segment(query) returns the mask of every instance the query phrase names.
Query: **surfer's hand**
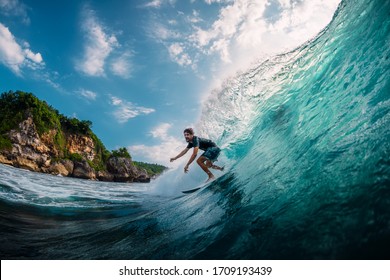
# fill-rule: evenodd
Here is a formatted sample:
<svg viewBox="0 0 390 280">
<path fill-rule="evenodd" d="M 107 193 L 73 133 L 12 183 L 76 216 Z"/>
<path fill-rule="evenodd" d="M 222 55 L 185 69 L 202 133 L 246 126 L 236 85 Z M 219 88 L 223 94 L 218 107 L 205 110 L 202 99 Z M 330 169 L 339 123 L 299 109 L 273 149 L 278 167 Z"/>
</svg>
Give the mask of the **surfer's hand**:
<svg viewBox="0 0 390 280">
<path fill-rule="evenodd" d="M 189 168 L 187 164 L 184 168 L 184 172 L 187 173 L 188 173 L 188 170 Z"/>
<path fill-rule="evenodd" d="M 176 158 L 170 158 L 170 162 L 173 162 L 175 159 Z"/>
</svg>

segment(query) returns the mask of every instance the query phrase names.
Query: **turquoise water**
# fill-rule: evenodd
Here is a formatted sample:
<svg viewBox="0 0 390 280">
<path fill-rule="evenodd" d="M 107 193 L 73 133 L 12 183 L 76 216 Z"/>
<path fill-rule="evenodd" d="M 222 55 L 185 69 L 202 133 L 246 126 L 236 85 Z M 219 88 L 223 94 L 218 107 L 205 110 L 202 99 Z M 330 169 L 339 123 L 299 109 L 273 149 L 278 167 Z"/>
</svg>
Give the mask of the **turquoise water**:
<svg viewBox="0 0 390 280">
<path fill-rule="evenodd" d="M 368 1 L 343 1 L 331 22 L 317 37 L 291 52 L 270 58 L 225 83 L 223 88 L 213 92 L 211 98 L 205 103 L 200 124 L 200 132 L 216 140 L 223 149 L 222 159 L 227 165 L 227 171 L 207 187 L 190 195 L 183 195 L 178 191 L 172 195 L 160 195 L 166 189 L 187 189 L 185 179 L 175 177 L 175 173 L 169 172 L 151 185 L 131 185 L 84 181 L 37 174 L 0 165 L 0 207 L 1 225 L 0 250 L 2 258 L 58 259 L 388 259 L 390 243 L 390 12 L 390 1 Z"/>
</svg>

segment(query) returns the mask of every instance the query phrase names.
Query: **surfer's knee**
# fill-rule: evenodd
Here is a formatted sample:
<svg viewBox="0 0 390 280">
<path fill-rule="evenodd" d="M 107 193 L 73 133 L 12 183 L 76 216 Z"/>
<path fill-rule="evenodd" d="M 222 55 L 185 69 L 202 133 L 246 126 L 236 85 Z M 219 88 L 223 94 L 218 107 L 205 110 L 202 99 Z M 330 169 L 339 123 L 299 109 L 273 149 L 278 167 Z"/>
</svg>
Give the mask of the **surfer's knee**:
<svg viewBox="0 0 390 280">
<path fill-rule="evenodd" d="M 202 156 L 197 159 L 197 163 L 200 165 L 204 165 L 205 158 Z"/>
</svg>

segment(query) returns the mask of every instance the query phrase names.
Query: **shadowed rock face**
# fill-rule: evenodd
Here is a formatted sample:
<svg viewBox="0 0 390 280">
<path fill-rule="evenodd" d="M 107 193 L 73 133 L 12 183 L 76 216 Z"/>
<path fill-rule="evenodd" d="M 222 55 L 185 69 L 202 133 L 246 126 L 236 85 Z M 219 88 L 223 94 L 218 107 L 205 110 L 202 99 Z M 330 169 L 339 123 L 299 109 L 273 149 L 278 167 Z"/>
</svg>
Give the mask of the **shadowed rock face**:
<svg viewBox="0 0 390 280">
<path fill-rule="evenodd" d="M 121 182 L 150 182 L 150 178 L 144 170 L 141 170 L 134 166 L 131 159 L 127 158 L 119 157 L 111 157 L 107 163 L 107 169 L 114 177 L 114 181 Z"/>
<path fill-rule="evenodd" d="M 89 163 L 93 161 L 97 155 L 93 139 L 85 135 L 71 134 L 65 135 L 67 150 L 72 154 L 77 154 L 81 156 L 82 160 L 71 160 L 63 158 L 54 141 L 58 131 L 54 129 L 39 136 L 31 114 L 27 119 L 20 123 L 18 129 L 11 130 L 8 134 L 12 144 L 12 149 L 0 151 L 0 163 L 6 164 L 21 168 L 27 169 L 32 171 L 48 173 L 55 175 L 69 176 L 77 178 L 106 181 L 129 182 L 149 182 L 150 178 L 146 172 L 133 165 L 131 159 L 118 157 L 111 157 L 107 163 L 106 170 L 95 171 Z"/>
<path fill-rule="evenodd" d="M 123 182 L 132 182 L 134 178 L 138 176 L 137 172 L 138 172 L 137 168 L 133 165 L 131 159 L 127 158 L 123 158 L 113 157 L 108 160 L 107 165 L 107 171 L 113 174 L 114 176 L 114 181 Z"/>
<path fill-rule="evenodd" d="M 94 170 L 93 169 L 88 163 L 88 162 L 84 160 L 82 161 L 78 161 L 74 162 L 74 166 L 72 176 L 77 178 L 88 179 L 96 179 L 96 175 Z"/>
</svg>

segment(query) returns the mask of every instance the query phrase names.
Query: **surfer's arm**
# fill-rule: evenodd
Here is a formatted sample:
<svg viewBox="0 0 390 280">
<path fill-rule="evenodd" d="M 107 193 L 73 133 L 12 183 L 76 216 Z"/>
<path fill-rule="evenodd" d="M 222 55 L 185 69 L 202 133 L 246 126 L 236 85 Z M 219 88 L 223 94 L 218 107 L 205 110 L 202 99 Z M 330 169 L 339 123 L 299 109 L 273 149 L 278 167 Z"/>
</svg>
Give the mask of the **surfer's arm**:
<svg viewBox="0 0 390 280">
<path fill-rule="evenodd" d="M 177 159 L 181 157 L 187 153 L 189 149 L 190 148 L 186 148 L 181 152 L 177 155 L 177 156 L 170 159 L 171 163 L 172 162 Z"/>
<path fill-rule="evenodd" d="M 187 164 L 184 169 L 185 172 L 188 172 L 189 165 L 194 161 L 197 155 L 199 148 L 200 147 L 194 147 L 193 153 L 190 158 Z"/>
</svg>

